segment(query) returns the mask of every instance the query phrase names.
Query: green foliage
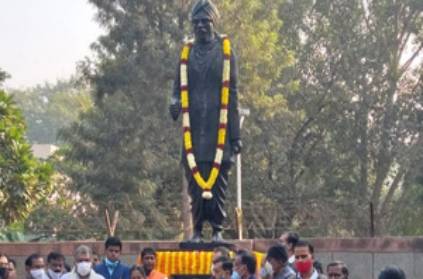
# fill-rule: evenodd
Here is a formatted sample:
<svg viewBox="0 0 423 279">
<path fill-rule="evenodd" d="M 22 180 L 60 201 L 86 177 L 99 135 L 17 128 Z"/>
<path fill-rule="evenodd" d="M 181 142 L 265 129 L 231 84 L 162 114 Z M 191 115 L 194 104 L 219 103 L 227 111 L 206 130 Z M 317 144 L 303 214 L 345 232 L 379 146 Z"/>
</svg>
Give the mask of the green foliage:
<svg viewBox="0 0 423 279">
<path fill-rule="evenodd" d="M 415 1 L 350 1 L 344 0 L 316 2 L 305 0 L 287 2 L 281 9 L 281 15 L 291 24 L 282 30 L 286 43 L 297 50 L 298 61 L 295 75 L 301 82 L 301 91 L 291 93 L 288 98 L 291 108 L 297 110 L 304 123 L 292 145 L 292 164 L 300 175 L 298 179 L 308 186 L 318 190 L 324 210 L 319 213 L 319 226 L 310 230 L 310 234 L 323 234 L 330 233 L 353 235 L 367 235 L 369 226 L 369 203 L 375 206 L 376 234 L 388 234 L 401 231 L 392 225 L 403 213 L 399 209 L 410 201 L 409 191 L 413 191 L 414 178 L 422 161 L 421 120 L 421 107 L 422 65 L 418 59 L 423 47 L 421 32 L 423 28 L 422 7 Z"/>
<path fill-rule="evenodd" d="M 20 220 L 26 217 L 37 203 L 44 198 L 51 191 L 50 178 L 52 170 L 50 164 L 38 162 L 32 155 L 31 149 L 25 138 L 25 124 L 23 119 L 21 113 L 10 96 L 6 95 L 5 91 L 0 91 L 0 218 L 7 224 Z"/>
<path fill-rule="evenodd" d="M 4 71 L 0 68 L 0 87 L 4 81 L 8 78 L 10 77 L 8 73 Z"/>
<path fill-rule="evenodd" d="M 53 85 L 49 84 L 39 85 L 33 88 L 22 90 L 11 90 L 10 92 L 14 97 L 17 104 L 23 113 L 28 127 L 27 134 L 28 139 L 31 143 L 54 144 L 59 143 L 57 137 L 59 130 L 78 120 L 79 113 L 89 110 L 92 106 L 91 98 L 88 89 L 79 84 L 73 79 L 68 81 L 59 81 Z"/>
</svg>

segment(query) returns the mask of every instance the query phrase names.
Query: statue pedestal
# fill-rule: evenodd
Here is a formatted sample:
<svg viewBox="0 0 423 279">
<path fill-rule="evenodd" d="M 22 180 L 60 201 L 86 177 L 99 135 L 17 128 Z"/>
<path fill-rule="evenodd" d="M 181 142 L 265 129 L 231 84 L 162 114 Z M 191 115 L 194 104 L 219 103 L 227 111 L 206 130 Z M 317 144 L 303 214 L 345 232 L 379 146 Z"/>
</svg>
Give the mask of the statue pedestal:
<svg viewBox="0 0 423 279">
<path fill-rule="evenodd" d="M 184 241 L 186 242 L 181 242 L 179 245 L 180 250 L 191 251 L 212 251 L 217 247 L 222 247 L 222 246 L 227 248 L 230 250 L 235 250 L 236 246 L 235 244 L 227 242 L 201 242 L 197 243 L 188 241 Z"/>
</svg>

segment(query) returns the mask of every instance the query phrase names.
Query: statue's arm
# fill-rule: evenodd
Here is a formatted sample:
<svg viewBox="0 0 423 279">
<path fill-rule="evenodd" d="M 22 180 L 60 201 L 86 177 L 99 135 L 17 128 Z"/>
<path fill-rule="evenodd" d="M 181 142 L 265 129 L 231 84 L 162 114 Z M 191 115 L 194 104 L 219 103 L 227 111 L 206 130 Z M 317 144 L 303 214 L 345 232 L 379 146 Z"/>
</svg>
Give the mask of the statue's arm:
<svg viewBox="0 0 423 279">
<path fill-rule="evenodd" d="M 178 63 L 175 80 L 174 81 L 173 90 L 169 107 L 169 109 L 171 116 L 175 121 L 177 120 L 182 109 L 181 107 L 180 94 L 180 64 Z"/>
<path fill-rule="evenodd" d="M 230 140 L 231 145 L 233 150 L 236 155 L 241 152 L 242 145 L 240 131 L 240 122 L 238 102 L 238 72 L 237 59 L 235 53 L 232 53 L 231 58 L 230 86 L 230 91 L 229 114 L 229 118 Z"/>
</svg>

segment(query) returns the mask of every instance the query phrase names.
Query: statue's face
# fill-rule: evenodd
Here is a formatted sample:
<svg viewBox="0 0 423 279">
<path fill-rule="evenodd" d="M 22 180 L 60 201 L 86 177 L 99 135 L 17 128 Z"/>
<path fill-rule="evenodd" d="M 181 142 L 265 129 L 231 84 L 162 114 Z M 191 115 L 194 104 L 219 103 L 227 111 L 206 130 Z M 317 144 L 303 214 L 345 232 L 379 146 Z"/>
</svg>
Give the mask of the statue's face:
<svg viewBox="0 0 423 279">
<path fill-rule="evenodd" d="M 209 42 L 213 39 L 214 35 L 214 24 L 212 19 L 208 14 L 204 12 L 201 12 L 192 18 L 192 24 L 195 36 L 196 41 L 200 42 L 201 43 L 205 43 Z"/>
</svg>

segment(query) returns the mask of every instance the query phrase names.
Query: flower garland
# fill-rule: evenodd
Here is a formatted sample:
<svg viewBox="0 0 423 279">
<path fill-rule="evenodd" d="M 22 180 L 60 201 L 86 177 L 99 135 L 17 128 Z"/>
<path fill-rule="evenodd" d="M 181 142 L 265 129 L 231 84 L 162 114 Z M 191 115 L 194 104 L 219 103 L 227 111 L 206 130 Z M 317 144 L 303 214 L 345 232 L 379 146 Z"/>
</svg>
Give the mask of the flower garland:
<svg viewBox="0 0 423 279">
<path fill-rule="evenodd" d="M 191 42 L 187 43 L 183 48 L 181 53 L 180 74 L 180 84 L 182 109 L 183 115 L 182 119 L 183 123 L 183 137 L 184 147 L 189 167 L 196 182 L 203 190 L 202 198 L 207 199 L 212 199 L 213 196 L 211 191 L 219 175 L 220 167 L 222 162 L 227 130 L 229 97 L 230 73 L 231 44 L 228 38 L 225 35 L 222 39 L 224 59 L 223 66 L 220 116 L 217 140 L 217 145 L 213 167 L 209 177 L 206 181 L 199 172 L 193 151 L 192 137 L 189 114 L 189 103 L 188 80 L 188 62 L 189 56 L 193 43 Z"/>
</svg>

